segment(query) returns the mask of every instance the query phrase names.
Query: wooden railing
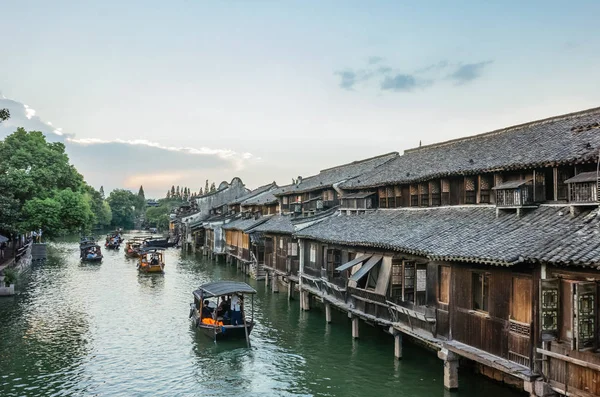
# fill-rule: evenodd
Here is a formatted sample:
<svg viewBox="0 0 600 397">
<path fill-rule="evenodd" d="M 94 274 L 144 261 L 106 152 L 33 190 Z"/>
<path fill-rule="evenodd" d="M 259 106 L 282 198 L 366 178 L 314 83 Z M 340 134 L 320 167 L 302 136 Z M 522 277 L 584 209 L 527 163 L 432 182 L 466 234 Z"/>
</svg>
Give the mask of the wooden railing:
<svg viewBox="0 0 600 397">
<path fill-rule="evenodd" d="M 387 306 L 386 297 L 367 290 L 352 287 L 348 287 L 348 291 L 350 294 L 360 298 L 366 299 Z"/>
<path fill-rule="evenodd" d="M 319 278 L 321 277 L 321 269 L 319 268 L 317 269 L 305 266 L 304 270 L 304 274 L 308 275 L 312 277 Z"/>
<path fill-rule="evenodd" d="M 500 207 L 507 206 L 522 206 L 534 203 L 533 198 L 533 186 L 531 182 L 527 184 L 515 189 L 500 189 L 496 191 L 496 205 Z"/>
<path fill-rule="evenodd" d="M 596 202 L 598 198 L 597 194 L 598 192 L 598 188 L 597 183 L 593 182 L 586 182 L 584 183 L 571 183 L 569 187 L 570 196 L 569 199 L 570 202 L 576 202 L 585 203 Z"/>
</svg>

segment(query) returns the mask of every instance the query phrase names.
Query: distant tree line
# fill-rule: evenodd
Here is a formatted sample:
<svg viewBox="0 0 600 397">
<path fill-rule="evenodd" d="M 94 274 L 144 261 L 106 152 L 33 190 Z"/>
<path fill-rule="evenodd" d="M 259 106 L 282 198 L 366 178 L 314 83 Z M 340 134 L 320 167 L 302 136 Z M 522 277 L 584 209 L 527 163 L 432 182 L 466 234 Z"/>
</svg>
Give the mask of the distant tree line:
<svg viewBox="0 0 600 397">
<path fill-rule="evenodd" d="M 186 201 L 193 197 L 197 197 L 207 193 L 216 191 L 216 186 L 214 182 L 209 185 L 209 181 L 207 179 L 204 189 L 201 186 L 198 192 L 192 192 L 188 187 L 172 186 L 170 190 L 167 190 L 165 197 L 167 199 L 178 199 Z"/>
</svg>

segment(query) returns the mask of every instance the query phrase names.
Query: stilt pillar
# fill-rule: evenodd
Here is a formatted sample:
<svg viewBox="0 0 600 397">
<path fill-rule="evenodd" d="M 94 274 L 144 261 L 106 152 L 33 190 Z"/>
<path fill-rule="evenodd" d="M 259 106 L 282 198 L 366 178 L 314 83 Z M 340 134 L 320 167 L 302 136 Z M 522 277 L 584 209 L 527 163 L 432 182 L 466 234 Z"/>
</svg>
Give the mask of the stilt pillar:
<svg viewBox="0 0 600 397">
<path fill-rule="evenodd" d="M 277 275 L 273 272 L 271 285 L 272 289 L 272 293 L 277 293 L 279 292 L 278 275 Z"/>
<path fill-rule="evenodd" d="M 267 271 L 265 271 L 265 288 L 268 288 L 269 278 L 269 272 Z"/>
<path fill-rule="evenodd" d="M 325 305 L 325 316 L 327 324 L 332 322 L 331 315 L 331 304 L 326 302 Z"/>
<path fill-rule="evenodd" d="M 354 339 L 358 339 L 359 337 L 359 318 L 354 316 L 353 316 L 351 322 L 352 320 L 352 338 Z"/>
<path fill-rule="evenodd" d="M 301 294 L 301 305 L 302 310 L 306 311 L 310 310 L 310 294 L 306 291 L 302 291 Z"/>
<path fill-rule="evenodd" d="M 293 282 L 288 279 L 287 292 L 287 296 L 288 300 L 292 300 L 293 299 L 294 289 L 294 282 Z"/>
<path fill-rule="evenodd" d="M 402 333 L 396 331 L 394 334 L 394 342 L 395 340 L 394 349 L 394 355 L 396 359 L 402 359 L 403 350 L 402 339 Z"/>
<path fill-rule="evenodd" d="M 441 349 L 438 353 L 438 357 L 444 361 L 444 388 L 451 391 L 458 389 L 458 379 L 459 357 L 455 353 L 451 352 L 446 349 Z"/>
</svg>

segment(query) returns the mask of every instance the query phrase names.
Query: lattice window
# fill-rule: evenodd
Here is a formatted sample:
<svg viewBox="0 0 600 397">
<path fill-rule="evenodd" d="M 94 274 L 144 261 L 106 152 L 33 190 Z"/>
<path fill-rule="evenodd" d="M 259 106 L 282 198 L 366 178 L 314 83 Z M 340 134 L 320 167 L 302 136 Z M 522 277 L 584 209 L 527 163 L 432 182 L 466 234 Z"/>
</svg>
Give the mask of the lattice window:
<svg viewBox="0 0 600 397">
<path fill-rule="evenodd" d="M 517 334 L 529 337 L 530 335 L 530 327 L 527 325 L 511 321 L 510 323 L 509 321 L 509 331 Z"/>
<path fill-rule="evenodd" d="M 541 280 L 541 309 L 542 319 L 541 326 L 543 335 L 544 334 L 558 335 L 559 296 L 559 279 L 548 279 L 546 280 Z"/>
<path fill-rule="evenodd" d="M 583 282 L 577 284 L 576 295 L 577 325 L 577 347 L 579 350 L 585 348 L 596 346 L 596 296 L 597 288 L 596 283 Z"/>
<path fill-rule="evenodd" d="M 429 206 L 429 187 L 427 182 L 419 184 L 419 190 L 421 201 L 421 206 L 425 207 Z"/>
</svg>

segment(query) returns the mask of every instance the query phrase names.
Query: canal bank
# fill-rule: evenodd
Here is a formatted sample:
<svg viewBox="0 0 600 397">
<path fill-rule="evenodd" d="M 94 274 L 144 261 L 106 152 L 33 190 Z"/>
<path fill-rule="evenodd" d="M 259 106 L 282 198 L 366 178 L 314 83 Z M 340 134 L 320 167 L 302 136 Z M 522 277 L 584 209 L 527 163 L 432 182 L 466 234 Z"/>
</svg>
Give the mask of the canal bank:
<svg viewBox="0 0 600 397">
<path fill-rule="evenodd" d="M 326 324 L 318 311 L 301 312 L 297 300 L 289 301 L 285 293 L 273 294 L 260 282 L 249 280 L 233 266 L 206 261 L 198 255 L 184 255 L 176 249 L 167 249 L 165 275 L 138 276 L 134 260 L 125 259 L 122 251 L 108 251 L 101 265 L 80 263 L 77 242 L 73 240 L 52 244 L 47 263 L 33 265 L 31 271 L 25 273 L 17 296 L 0 300 L 0 396 L 84 395 L 115 396 L 259 395 L 264 396 L 298 395 L 305 396 L 444 396 L 442 373 L 439 359 L 435 355 L 409 343 L 405 343 L 402 362 L 395 359 L 390 353 L 394 342 L 370 327 L 361 328 L 361 340 L 352 340 L 348 319 L 334 310 L 331 324 Z M 252 350 L 247 350 L 243 345 L 215 344 L 191 328 L 187 317 L 192 290 L 202 283 L 219 279 L 245 280 L 258 290 L 256 301 L 257 326 L 252 335 Z M 466 372 L 461 375 L 461 390 L 452 396 L 486 395 L 491 397 L 519 395 L 490 381 Z"/>
</svg>

